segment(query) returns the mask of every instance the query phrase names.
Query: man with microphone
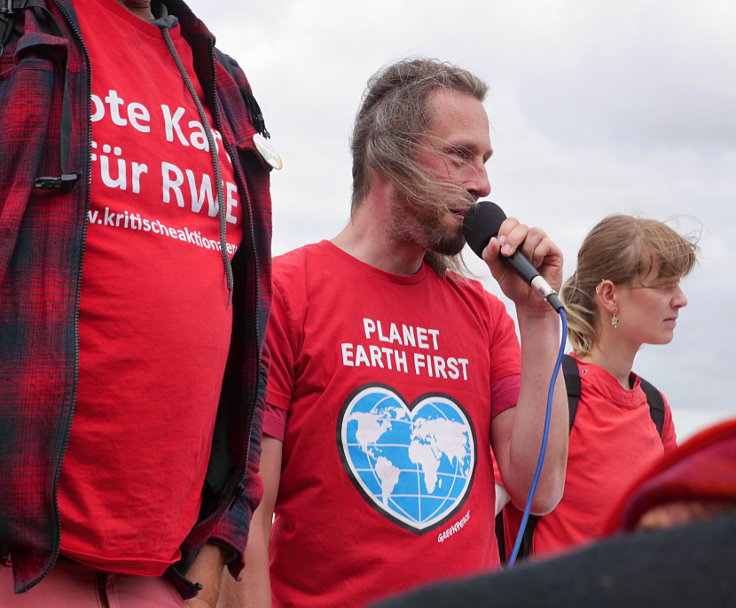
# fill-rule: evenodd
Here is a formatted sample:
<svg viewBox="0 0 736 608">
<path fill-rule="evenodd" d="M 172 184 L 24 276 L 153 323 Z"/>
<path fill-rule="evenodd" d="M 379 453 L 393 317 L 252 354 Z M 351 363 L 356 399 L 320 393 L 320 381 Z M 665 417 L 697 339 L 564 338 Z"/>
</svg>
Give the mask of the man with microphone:
<svg viewBox="0 0 736 608">
<path fill-rule="evenodd" d="M 481 254 L 497 282 L 516 308 L 521 345 L 504 304 L 462 273 L 463 221 L 467 211 L 491 190 L 485 166 L 492 153 L 488 119 L 482 104 L 488 86 L 466 70 L 433 60 L 415 59 L 391 65 L 370 79 L 353 132 L 353 194 L 350 221 L 335 238 L 301 248 L 274 259 L 274 301 L 267 342 L 272 358 L 268 387 L 261 469 L 265 495 L 250 528 L 244 582 L 225 586 L 224 606 L 359 606 L 424 583 L 491 570 L 500 564 L 494 531 L 494 456 L 512 502 L 523 508 L 535 473 L 542 437 L 548 388 L 561 338 L 559 320 L 552 307 L 502 259 L 520 250 L 553 290 L 561 285 L 562 253 L 540 228 L 529 228 L 512 217 L 504 220 Z M 547 453 L 531 512 L 548 513 L 562 496 L 567 454 L 567 405 L 561 379 L 555 389 Z"/>
</svg>

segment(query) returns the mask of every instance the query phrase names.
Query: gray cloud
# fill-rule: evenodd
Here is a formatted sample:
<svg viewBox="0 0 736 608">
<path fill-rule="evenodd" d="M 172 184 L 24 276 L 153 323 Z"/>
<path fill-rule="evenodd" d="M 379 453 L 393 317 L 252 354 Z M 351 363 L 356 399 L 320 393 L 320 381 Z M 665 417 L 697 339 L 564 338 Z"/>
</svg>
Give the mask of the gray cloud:
<svg viewBox="0 0 736 608">
<path fill-rule="evenodd" d="M 487 101 L 495 153 L 488 166 L 493 189 L 491 198 L 528 223 L 542 225 L 566 252 L 566 272 L 573 272 L 575 254 L 584 235 L 602 216 L 618 211 L 662 219 L 678 216 L 681 231 L 701 231 L 702 263 L 684 284 L 691 304 L 683 311 L 672 345 L 643 348 L 635 368 L 665 391 L 672 405 L 681 438 L 736 411 L 731 402 L 736 386 L 731 366 L 735 360 L 736 338 L 731 307 L 736 298 L 732 261 L 736 258 L 736 23 L 736 6 L 731 0 L 646 0 L 626 4 L 597 0 L 532 0 L 522 3 L 457 0 L 450 4 L 433 0 L 375 1 L 368 5 L 325 0 L 310 2 L 251 3 L 192 0 L 191 5 L 218 37 L 218 45 L 241 63 L 248 73 L 276 145 L 284 155 L 285 169 L 273 174 L 274 254 L 333 235 L 347 221 L 350 191 L 349 133 L 367 77 L 388 62 L 410 55 L 427 55 L 455 62 L 485 78 L 491 90 Z M 491 292 L 496 290 L 482 263 L 470 261 Z"/>
</svg>

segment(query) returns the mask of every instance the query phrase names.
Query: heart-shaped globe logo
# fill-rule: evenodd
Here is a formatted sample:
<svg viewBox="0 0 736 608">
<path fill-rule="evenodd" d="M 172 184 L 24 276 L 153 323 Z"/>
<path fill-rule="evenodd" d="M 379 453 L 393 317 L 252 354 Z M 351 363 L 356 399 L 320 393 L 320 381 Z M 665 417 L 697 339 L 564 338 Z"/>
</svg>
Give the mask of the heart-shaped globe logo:
<svg viewBox="0 0 736 608">
<path fill-rule="evenodd" d="M 476 460 L 476 444 L 474 430 L 464 409 L 449 396 L 441 394 L 425 394 L 409 406 L 391 387 L 377 384 L 362 386 L 348 398 L 343 406 L 338 422 L 337 436 L 343 463 L 354 484 L 370 504 L 389 519 L 416 533 L 424 533 L 441 525 L 457 511 L 465 500 L 472 482 Z"/>
</svg>

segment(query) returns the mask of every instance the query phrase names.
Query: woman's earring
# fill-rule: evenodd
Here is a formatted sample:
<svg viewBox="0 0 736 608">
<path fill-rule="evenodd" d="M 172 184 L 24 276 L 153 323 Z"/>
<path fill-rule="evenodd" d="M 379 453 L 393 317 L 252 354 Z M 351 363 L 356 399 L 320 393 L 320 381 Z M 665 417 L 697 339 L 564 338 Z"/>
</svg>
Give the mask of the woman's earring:
<svg viewBox="0 0 736 608">
<path fill-rule="evenodd" d="M 613 312 L 611 320 L 611 325 L 614 329 L 618 327 L 619 321 L 618 317 L 617 316 L 617 307 Z"/>
</svg>

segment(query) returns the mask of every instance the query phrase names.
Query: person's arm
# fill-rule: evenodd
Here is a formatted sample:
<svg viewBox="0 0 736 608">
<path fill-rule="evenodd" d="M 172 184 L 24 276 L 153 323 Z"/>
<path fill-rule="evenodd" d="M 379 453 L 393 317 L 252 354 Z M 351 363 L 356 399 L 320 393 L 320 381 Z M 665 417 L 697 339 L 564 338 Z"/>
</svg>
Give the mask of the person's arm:
<svg viewBox="0 0 736 608">
<path fill-rule="evenodd" d="M 196 597 L 184 601 L 189 608 L 215 608 L 220 588 L 220 582 L 226 561 L 224 549 L 213 544 L 206 544 L 201 550 L 187 573 L 187 578 L 203 586 Z"/>
<path fill-rule="evenodd" d="M 263 484 L 263 499 L 254 513 L 251 523 L 245 553 L 245 568 L 241 574 L 241 579 L 237 581 L 226 573 L 223 576 L 219 608 L 268 608 L 272 606 L 269 570 L 269 541 L 273 516 L 280 478 L 282 451 L 282 441 L 263 435 L 260 465 L 260 474 Z"/>
<path fill-rule="evenodd" d="M 543 231 L 520 224 L 515 218 L 507 218 L 502 225 L 498 237 L 493 237 L 483 252 L 483 258 L 506 296 L 515 303 L 521 341 L 522 361 L 521 385 L 517 406 L 499 414 L 494 418 L 491 429 L 493 448 L 506 490 L 517 507 L 524 508 L 536 468 L 542 439 L 548 389 L 561 339 L 561 327 L 559 315 L 543 299 L 538 292 L 518 277 L 499 257 L 510 255 L 519 247 L 553 289 L 559 290 L 562 276 L 562 253 Z M 545 461 L 531 510 L 537 514 L 547 513 L 555 507 L 562 495 L 566 470 L 568 442 L 568 411 L 563 379 L 561 373 L 554 388 L 552 417 Z"/>
<path fill-rule="evenodd" d="M 495 515 L 497 516 L 506 504 L 509 502 L 510 498 L 508 493 L 503 485 L 503 481 L 500 474 L 496 457 L 493 455 L 493 451 L 491 448 L 495 486 Z"/>
</svg>

